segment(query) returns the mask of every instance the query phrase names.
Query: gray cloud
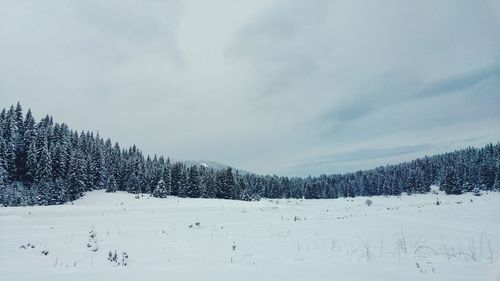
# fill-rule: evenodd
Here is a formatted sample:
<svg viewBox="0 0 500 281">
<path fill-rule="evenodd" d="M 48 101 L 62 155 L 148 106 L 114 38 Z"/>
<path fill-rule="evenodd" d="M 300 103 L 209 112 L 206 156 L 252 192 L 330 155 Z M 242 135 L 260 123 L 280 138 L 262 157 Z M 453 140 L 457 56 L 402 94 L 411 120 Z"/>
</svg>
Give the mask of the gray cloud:
<svg viewBox="0 0 500 281">
<path fill-rule="evenodd" d="M 325 119 L 333 119 L 334 121 L 345 122 L 351 121 L 364 116 L 383 109 L 385 107 L 390 107 L 421 99 L 427 99 L 443 95 L 450 94 L 459 95 L 455 98 L 463 98 L 461 93 L 482 83 L 492 83 L 488 80 L 498 81 L 500 78 L 500 63 L 495 63 L 490 65 L 462 73 L 420 86 L 414 86 L 410 88 L 398 86 L 386 86 L 373 92 L 372 98 L 366 99 L 362 102 L 358 101 L 352 104 L 345 105 L 341 108 L 333 108 L 325 113 Z M 481 92 L 472 92 L 476 98 L 484 96 Z M 492 95 L 490 102 L 497 102 L 498 96 Z M 395 78 L 400 80 L 400 77 Z M 453 119 L 452 122 L 457 119 Z M 491 90 L 496 91 L 496 89 Z"/>
<path fill-rule="evenodd" d="M 493 63 L 493 64 L 453 76 L 431 84 L 426 86 L 415 95 L 419 98 L 423 97 L 432 96 L 443 94 L 451 93 L 469 88 L 491 78 L 498 78 L 500 75 L 500 63 L 498 62 Z"/>
<path fill-rule="evenodd" d="M 356 162 L 364 160 L 370 160 L 389 157 L 394 156 L 400 156 L 411 153 L 426 151 L 441 145 L 435 144 L 420 144 L 418 145 L 410 146 L 406 146 L 386 148 L 369 148 L 348 152 L 337 153 L 329 155 L 325 155 L 322 159 L 312 159 L 312 163 L 300 163 L 299 166 L 301 167 L 305 167 L 321 165 L 337 164 L 344 163 Z"/>
</svg>

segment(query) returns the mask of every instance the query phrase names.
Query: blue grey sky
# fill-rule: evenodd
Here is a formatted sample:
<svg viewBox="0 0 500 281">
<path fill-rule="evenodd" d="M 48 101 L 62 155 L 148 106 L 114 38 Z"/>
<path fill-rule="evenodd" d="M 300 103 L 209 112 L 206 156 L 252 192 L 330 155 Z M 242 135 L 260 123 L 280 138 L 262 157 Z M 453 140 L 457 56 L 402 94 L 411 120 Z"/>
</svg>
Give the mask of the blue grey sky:
<svg viewBox="0 0 500 281">
<path fill-rule="evenodd" d="M 125 146 L 136 144 L 149 154 L 160 154 L 183 160 L 213 160 L 257 173 L 301 176 L 351 171 L 389 164 L 469 146 L 479 146 L 500 140 L 500 0 L 470 1 L 454 0 L 328 1 L 270 0 L 248 1 L 221 0 L 207 1 L 135 1 L 129 0 L 97 1 L 49 1 L 0 0 L 0 99 L 2 108 L 19 101 L 39 118 L 47 113 L 75 129 L 97 131 Z"/>
</svg>

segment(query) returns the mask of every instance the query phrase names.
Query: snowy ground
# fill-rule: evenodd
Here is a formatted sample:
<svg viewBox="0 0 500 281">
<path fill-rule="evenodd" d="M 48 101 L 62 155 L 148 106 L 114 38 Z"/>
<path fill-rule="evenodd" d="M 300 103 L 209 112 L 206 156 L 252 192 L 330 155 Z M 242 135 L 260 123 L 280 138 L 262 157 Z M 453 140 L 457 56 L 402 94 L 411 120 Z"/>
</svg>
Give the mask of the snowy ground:
<svg viewBox="0 0 500 281">
<path fill-rule="evenodd" d="M 263 200 L 259 202 L 172 198 L 162 199 L 143 197 L 135 199 L 133 195 L 123 193 L 109 194 L 98 190 L 71 204 L 61 206 L 0 208 L 0 280 L 135 280 L 224 280 L 498 280 L 494 272 L 499 270 L 500 242 L 500 193 L 491 193 L 478 197 L 468 194 L 459 196 L 425 195 L 394 197 L 372 197 L 373 205 L 367 206 L 364 198 L 325 200 Z M 118 262 L 108 261 L 108 252 L 117 250 Z M 128 254 L 127 266 L 122 266 L 122 251 Z M 437 197 L 442 202 L 436 206 Z M 96 234 L 91 238 L 90 231 Z"/>
</svg>

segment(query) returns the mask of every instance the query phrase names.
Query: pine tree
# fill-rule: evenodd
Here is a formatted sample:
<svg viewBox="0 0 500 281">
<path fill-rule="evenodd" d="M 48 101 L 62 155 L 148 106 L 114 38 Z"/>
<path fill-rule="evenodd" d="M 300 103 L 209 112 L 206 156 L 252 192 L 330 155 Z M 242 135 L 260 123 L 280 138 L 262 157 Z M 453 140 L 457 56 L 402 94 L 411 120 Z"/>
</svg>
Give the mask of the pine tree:
<svg viewBox="0 0 500 281">
<path fill-rule="evenodd" d="M 57 180 L 53 182 L 53 184 L 57 193 L 58 193 L 57 198 L 58 198 L 58 202 L 54 204 L 62 204 L 69 201 L 68 190 L 67 182 L 64 180 Z"/>
<path fill-rule="evenodd" d="M 117 183 L 115 179 L 114 175 L 110 175 L 107 181 L 106 186 L 106 192 L 116 192 L 118 189 Z"/>
<path fill-rule="evenodd" d="M 188 179 L 187 168 L 183 165 L 181 170 L 181 174 L 178 183 L 179 188 L 178 195 L 180 197 L 187 197 L 188 195 Z"/>
<path fill-rule="evenodd" d="M 7 182 L 7 177 L 6 172 L 2 165 L 0 165 L 0 184 L 6 184 Z"/>
<path fill-rule="evenodd" d="M 4 172 L 5 180 L 9 179 L 8 178 L 7 169 L 7 164 L 6 160 L 7 156 L 7 149 L 6 144 L 3 138 L 2 134 L 0 134 L 0 165 L 2 168 Z M 1 129 L 0 127 L 0 131 L 1 133 Z"/>
<path fill-rule="evenodd" d="M 95 171 L 96 169 L 92 160 L 90 151 L 85 160 L 85 173 L 86 183 L 85 181 L 86 187 L 86 191 L 89 191 L 95 189 L 95 184 L 96 180 L 95 175 Z"/>
<path fill-rule="evenodd" d="M 82 158 L 81 154 L 76 152 L 71 155 L 70 163 L 69 167 L 67 185 L 68 190 L 67 192 L 69 200 L 76 200 L 82 196 L 86 189 L 85 166 L 85 162 Z"/>
<path fill-rule="evenodd" d="M 166 198 L 168 194 L 168 190 L 164 180 L 162 179 L 160 179 L 153 192 L 153 196 L 155 197 L 162 198 Z"/>
<path fill-rule="evenodd" d="M 132 173 L 129 177 L 126 183 L 126 185 L 125 187 L 127 192 L 135 194 L 137 194 L 141 192 L 141 189 L 139 179 L 135 173 Z"/>
<path fill-rule="evenodd" d="M 255 180 L 254 189 L 254 195 L 258 195 L 259 197 L 263 197 L 264 192 L 265 188 L 260 177 L 259 177 Z M 301 198 L 302 196 L 302 191 L 300 196 Z"/>
<path fill-rule="evenodd" d="M 67 149 L 66 149 L 64 144 L 58 143 L 54 147 L 52 155 L 52 170 L 54 179 L 59 180 L 66 178 L 67 172 L 68 158 Z"/>
<path fill-rule="evenodd" d="M 244 193 L 245 191 L 246 193 L 248 188 L 246 182 L 242 176 L 241 177 L 237 171 L 235 174 L 235 187 L 232 194 L 232 199 L 239 200 L 247 200 L 251 199 L 248 197 L 250 197 L 248 193 L 246 194 L 248 198 L 247 199 L 243 199 Z"/>
<path fill-rule="evenodd" d="M 479 166 L 479 185 L 480 189 L 487 190 L 491 190 L 494 183 L 495 175 L 493 162 L 487 154 L 483 154 L 481 162 Z"/>
<path fill-rule="evenodd" d="M 162 164 L 160 169 L 162 169 L 162 177 L 166 185 L 166 189 L 168 190 L 168 195 L 171 195 L 171 190 L 172 186 L 171 184 L 172 182 L 171 177 L 171 173 L 172 167 L 170 161 L 171 160 L 167 158 L 166 162 L 163 164 Z M 163 157 L 160 157 L 160 162 L 162 163 L 164 162 Z"/>
<path fill-rule="evenodd" d="M 15 113 L 15 120 L 18 132 L 20 137 L 22 137 L 24 133 L 23 114 L 22 106 L 21 106 L 19 102 L 18 102 L 16 106 Z"/>
<path fill-rule="evenodd" d="M 4 119 L 3 138 L 4 144 L 2 144 L 2 154 L 4 165 L 9 181 L 13 181 L 17 180 L 16 151 L 17 151 L 16 147 L 18 136 L 18 128 L 15 117 L 15 111 L 13 106 L 6 112 Z"/>
<path fill-rule="evenodd" d="M 231 167 L 228 167 L 228 168 L 224 170 L 221 176 L 220 181 L 220 193 L 218 197 L 218 198 L 227 199 L 231 199 L 233 189 L 234 189 L 235 185 L 234 178 Z"/>
<path fill-rule="evenodd" d="M 267 191 L 266 197 L 269 198 L 280 198 L 280 192 L 279 181 L 277 176 L 272 176 L 270 179 L 269 183 L 269 187 Z M 315 191 L 314 192 L 319 194 L 319 185 L 316 184 L 315 186 L 317 187 Z M 318 196 L 316 195 L 315 195 L 311 198 L 315 198 Z"/>
<path fill-rule="evenodd" d="M 183 167 L 182 163 L 178 162 L 177 162 L 173 164 L 171 171 L 171 195 L 174 196 L 179 196 L 179 190 L 182 183 L 182 173 Z"/>
<path fill-rule="evenodd" d="M 193 198 L 197 198 L 201 196 L 199 176 L 197 166 L 193 165 L 195 166 L 193 166 L 189 168 L 187 193 L 187 197 Z"/>
<path fill-rule="evenodd" d="M 37 204 L 42 205 L 55 205 L 63 203 L 64 197 L 64 193 L 63 186 L 61 186 L 59 182 L 43 182 L 37 184 L 38 196 L 38 200 Z"/>
<path fill-rule="evenodd" d="M 38 165 L 37 156 L 37 150 L 35 146 L 35 141 L 33 140 L 29 145 L 27 152 L 26 172 L 25 177 L 25 181 L 29 184 L 34 183 L 37 176 Z"/>
<path fill-rule="evenodd" d="M 36 166 L 35 162 L 27 163 L 30 161 L 29 157 L 35 157 L 30 160 L 35 160 L 37 155 L 29 155 L 31 146 L 31 150 L 35 148 L 36 132 L 35 125 L 35 121 L 32 115 L 31 110 L 28 110 L 24 123 L 24 133 L 22 137 L 20 160 L 18 164 L 18 170 L 20 174 L 22 180 L 29 182 L 33 182 L 34 176 L 33 171 L 28 170 L 34 170 Z M 27 180 L 25 177 L 30 172 L 31 174 Z M 36 154 L 36 150 L 30 152 Z M 35 164 L 35 166 L 31 165 Z"/>
<path fill-rule="evenodd" d="M 240 200 L 247 201 L 251 201 L 252 199 L 251 194 L 250 196 L 249 190 L 245 188 L 246 189 L 243 189 L 241 193 Z"/>
<path fill-rule="evenodd" d="M 202 175 L 201 182 L 201 186 L 202 192 L 201 197 L 206 198 L 216 198 L 218 191 L 217 191 L 214 179 L 214 174 L 213 170 L 209 170 L 211 171 L 205 171 Z"/>
<path fill-rule="evenodd" d="M 460 180 L 458 176 L 455 171 L 455 168 L 449 168 L 447 171 L 441 186 L 442 190 L 444 190 L 446 194 L 453 194 L 457 195 L 462 193 L 461 187 L 462 188 Z"/>
<path fill-rule="evenodd" d="M 47 140 L 45 140 L 39 152 L 40 158 L 38 162 L 36 173 L 36 180 L 38 183 L 42 183 L 47 182 L 52 180 L 52 166 L 50 153 L 48 149 L 48 144 Z"/>
<path fill-rule="evenodd" d="M 16 128 L 17 133 L 14 140 L 14 149 L 16 165 L 16 180 L 20 180 L 24 174 L 23 140 L 24 136 L 24 131 L 23 116 L 22 107 L 18 101 L 15 111 L 14 117 Z"/>
<path fill-rule="evenodd" d="M 495 176 L 494 183 L 492 187 L 492 190 L 496 191 L 500 191 L 500 160 L 497 161 Z"/>
<path fill-rule="evenodd" d="M 2 165 L 0 165 L 0 207 L 6 200 L 5 201 L 6 184 L 6 173 Z"/>
</svg>

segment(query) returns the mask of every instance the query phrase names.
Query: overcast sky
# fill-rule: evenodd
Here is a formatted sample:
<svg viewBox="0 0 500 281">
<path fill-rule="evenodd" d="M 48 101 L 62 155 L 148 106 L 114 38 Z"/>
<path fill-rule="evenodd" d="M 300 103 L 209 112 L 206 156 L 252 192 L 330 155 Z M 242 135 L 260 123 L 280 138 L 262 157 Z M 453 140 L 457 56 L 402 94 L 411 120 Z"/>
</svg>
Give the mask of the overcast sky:
<svg viewBox="0 0 500 281">
<path fill-rule="evenodd" d="M 308 1 L 282 0 L 237 1 L 233 0 L 188 1 L 20 1 L 0 0 L 0 108 L 20 101 L 25 108 L 30 107 L 37 119 L 47 114 L 77 130 L 92 130 L 125 146 L 136 144 L 146 153 L 164 155 L 183 160 L 212 160 L 259 173 L 295 176 L 315 175 L 364 169 L 474 145 L 479 146 L 500 140 L 500 0 L 342 1 Z"/>
</svg>

